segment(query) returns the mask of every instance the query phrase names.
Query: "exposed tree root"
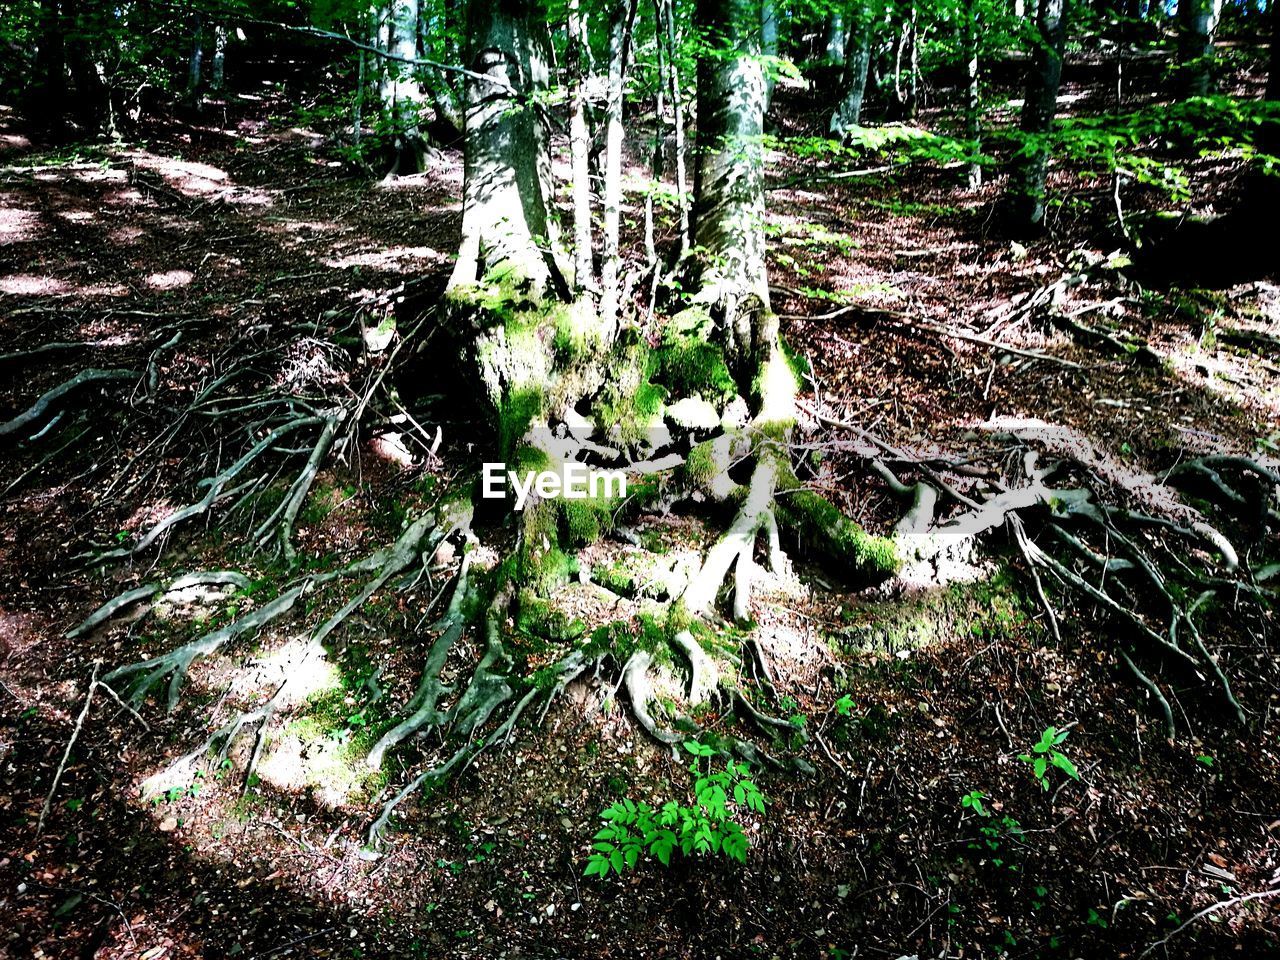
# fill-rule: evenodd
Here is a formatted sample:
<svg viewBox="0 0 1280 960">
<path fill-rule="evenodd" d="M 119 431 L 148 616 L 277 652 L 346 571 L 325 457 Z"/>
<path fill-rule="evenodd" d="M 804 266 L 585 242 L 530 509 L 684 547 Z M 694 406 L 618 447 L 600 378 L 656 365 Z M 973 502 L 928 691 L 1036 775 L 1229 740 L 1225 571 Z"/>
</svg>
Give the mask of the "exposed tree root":
<svg viewBox="0 0 1280 960">
<path fill-rule="evenodd" d="M 136 371 L 120 369 L 105 369 L 89 368 L 81 371 L 74 376 L 48 391 L 39 398 L 25 411 L 0 425 L 0 438 L 9 437 L 34 424 L 53 406 L 64 397 L 91 383 L 138 379 L 142 375 Z"/>
<path fill-rule="evenodd" d="M 676 631 L 671 641 L 684 653 L 690 664 L 690 676 L 688 696 L 689 703 L 695 706 L 707 702 L 717 690 L 720 682 L 719 671 L 714 661 L 704 650 L 689 630 Z"/>
<path fill-rule="evenodd" d="M 633 714 L 644 730 L 657 741 L 670 745 L 678 743 L 684 739 L 682 735 L 658 724 L 649 710 L 649 704 L 653 697 L 653 691 L 649 676 L 649 669 L 652 664 L 652 656 L 648 651 L 640 650 L 633 654 L 624 665 L 622 672 L 622 681 L 631 704 Z"/>
<path fill-rule="evenodd" d="M 235 571 L 201 571 L 182 575 L 166 584 L 149 583 L 125 592 L 105 603 L 79 624 L 63 635 L 69 639 L 81 636 L 108 622 L 124 610 L 144 600 L 149 600 L 148 609 L 158 600 L 164 596 L 190 587 L 208 584 L 246 589 L 250 584 L 249 578 Z"/>
</svg>

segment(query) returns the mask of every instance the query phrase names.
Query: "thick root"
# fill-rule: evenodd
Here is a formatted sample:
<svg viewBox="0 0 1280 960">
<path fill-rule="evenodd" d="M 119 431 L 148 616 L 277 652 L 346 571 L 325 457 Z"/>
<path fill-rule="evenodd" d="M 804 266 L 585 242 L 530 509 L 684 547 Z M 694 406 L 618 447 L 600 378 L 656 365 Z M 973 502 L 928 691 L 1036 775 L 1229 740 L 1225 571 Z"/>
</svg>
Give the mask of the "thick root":
<svg viewBox="0 0 1280 960">
<path fill-rule="evenodd" d="M 696 706 L 709 701 L 719 686 L 719 672 L 714 661 L 703 649 L 689 630 L 680 630 L 673 636 L 672 641 L 684 653 L 690 664 L 690 677 L 688 697 L 690 705 Z"/>
<path fill-rule="evenodd" d="M 675 745 L 685 738 L 674 731 L 659 725 L 650 712 L 649 705 L 653 695 L 652 685 L 649 679 L 648 670 L 652 663 L 652 656 L 646 651 L 641 650 L 632 655 L 624 666 L 622 673 L 622 683 L 626 690 L 631 703 L 633 715 L 645 731 L 656 740 L 667 745 Z"/>
</svg>

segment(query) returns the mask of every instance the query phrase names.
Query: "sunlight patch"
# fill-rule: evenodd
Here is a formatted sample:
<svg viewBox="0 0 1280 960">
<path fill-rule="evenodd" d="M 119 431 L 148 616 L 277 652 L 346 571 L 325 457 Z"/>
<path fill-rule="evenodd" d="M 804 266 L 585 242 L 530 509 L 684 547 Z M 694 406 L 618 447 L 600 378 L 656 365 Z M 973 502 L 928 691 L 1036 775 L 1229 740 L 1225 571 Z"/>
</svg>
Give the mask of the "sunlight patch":
<svg viewBox="0 0 1280 960">
<path fill-rule="evenodd" d="M 47 295 L 65 293 L 72 289 L 70 285 L 62 280 L 51 277 L 27 274 L 0 278 L 0 293 L 15 295 Z"/>
<path fill-rule="evenodd" d="M 33 211 L 11 208 L 0 208 L 0 244 L 17 242 L 33 238 L 43 231 L 38 214 Z"/>
<path fill-rule="evenodd" d="M 189 285 L 193 279 L 193 274 L 189 271 L 180 269 L 159 273 L 151 274 L 144 282 L 153 289 L 162 290 L 175 289 Z"/>
<path fill-rule="evenodd" d="M 429 264 L 447 262 L 449 258 L 432 248 L 423 246 L 415 247 L 401 246 L 349 255 L 341 258 L 321 261 L 327 266 L 339 269 L 358 267 L 381 269 L 396 272 L 407 272 L 420 269 L 423 264 Z"/>
</svg>

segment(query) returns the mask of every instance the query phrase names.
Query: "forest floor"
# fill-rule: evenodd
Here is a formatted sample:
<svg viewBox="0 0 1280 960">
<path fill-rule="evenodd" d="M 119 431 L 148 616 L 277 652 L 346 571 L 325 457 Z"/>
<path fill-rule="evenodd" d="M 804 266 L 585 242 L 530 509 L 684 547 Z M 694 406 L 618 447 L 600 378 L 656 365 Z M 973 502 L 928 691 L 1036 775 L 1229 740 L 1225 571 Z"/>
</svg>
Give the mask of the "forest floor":
<svg viewBox="0 0 1280 960">
<path fill-rule="evenodd" d="M 1132 956 L 1178 930 L 1156 955 L 1280 957 L 1280 903 L 1260 897 L 1177 929 L 1210 904 L 1270 889 L 1280 867 L 1280 673 L 1272 636 L 1217 636 L 1215 646 L 1251 718 L 1248 734 L 1230 728 L 1212 696 L 1173 685 L 1182 736 L 1167 742 L 1152 708 L 1114 654 L 1114 626 L 1074 610 L 1056 644 L 1011 552 L 993 538 L 988 576 L 923 597 L 874 598 L 844 593 L 816 568 L 799 587 L 767 596 L 759 613 L 794 713 L 825 734 L 832 755 L 802 747 L 816 774 L 759 776 L 769 807 L 750 821 L 747 865 L 687 860 L 603 882 L 581 876 L 601 808 L 617 798 L 687 798 L 686 760 L 648 740 L 614 701 L 609 677 L 575 684 L 538 725 L 521 724 L 504 750 L 485 754 L 447 785 L 411 803 L 379 855 L 363 847 L 376 800 L 408 779 L 413 757 L 392 756 L 384 778 L 353 771 L 349 749 L 367 722 L 359 685 L 376 665 L 387 705 L 406 700 L 420 668 L 421 618 L 394 595 L 376 598 L 339 638 L 324 664 L 291 658 L 299 641 L 284 626 L 200 665 L 174 715 L 151 703 L 135 718 L 100 692 L 81 728 L 41 835 L 35 825 L 95 674 L 178 640 L 181 620 L 215 615 L 201 595 L 145 636 L 126 625 L 72 640 L 63 634 L 109 597 L 169 569 L 245 566 L 216 523 L 168 542 L 165 552 L 95 570 L 76 558 L 125 537 L 188 494 L 166 490 L 200 433 L 183 434 L 151 463 L 144 456 L 164 425 L 155 411 L 108 387 L 39 439 L 14 444 L 0 460 L 0 955 L 44 957 L 563 957 Z M 1280 373 L 1274 352 L 1237 346 L 1216 329 L 1280 338 L 1280 277 L 1274 272 L 1209 290 L 1143 288 L 1104 264 L 1117 247 L 1109 185 L 1058 170 L 1051 237 L 1025 246 L 999 236 L 989 218 L 1001 184 L 963 190 L 960 171 L 915 166 L 870 176 L 823 179 L 800 157 L 770 157 L 770 268 L 785 337 L 813 366 L 805 407 L 856 424 L 909 451 L 985 458 L 1000 448 L 999 433 L 1026 427 L 1094 452 L 1115 483 L 1149 481 L 1187 455 L 1229 453 L 1270 458 L 1280 426 Z M 281 375 L 327 377 L 336 346 L 317 334 L 332 318 L 374 318 L 405 282 L 411 295 L 449 266 L 460 226 L 461 155 L 439 150 L 426 174 L 379 184 L 351 173 L 316 132 L 293 125 L 283 99 L 211 105 L 201 122 L 156 125 L 134 144 L 57 150 L 30 143 L 13 113 L 0 109 L 0 405 L 7 418 L 84 366 L 143 370 L 157 343 L 183 331 L 158 374 L 177 397 L 238 352 L 275 340 L 292 345 Z M 450 376 L 428 352 L 399 390 L 419 421 L 444 438 L 437 455 L 404 467 L 397 436 L 369 437 L 349 464 L 327 468 L 298 527 L 306 556 L 352 557 L 390 540 L 437 479 L 477 468 L 476 412 L 438 393 Z M 227 764 L 143 796 L 141 782 L 205 739 L 223 702 L 303 668 L 317 673 L 310 698 L 286 706 L 268 761 L 244 788 L 234 775 L 251 744 L 239 743 Z M 1104 266 L 1066 293 L 1065 309 L 1142 340 L 1164 361 L 1156 366 L 1079 344 L 1018 311 L 1032 294 L 1079 265 L 1083 252 Z M 887 530 L 900 510 L 841 437 L 811 421 L 806 440 L 822 453 L 822 489 L 869 529 Z M 1071 730 L 1065 748 L 1082 774 L 1044 791 L 1019 759 L 1050 725 Z M 689 516 L 648 519 L 639 532 L 648 553 L 678 564 Z M 1232 173 L 1206 160 L 1195 168 L 1193 195 L 1231 203 Z M 814 120 L 799 96 L 788 121 L 799 131 Z M 983 792 L 990 817 L 960 805 L 975 790 Z M 639 207 L 630 208 L 627 227 L 639 245 Z"/>
</svg>

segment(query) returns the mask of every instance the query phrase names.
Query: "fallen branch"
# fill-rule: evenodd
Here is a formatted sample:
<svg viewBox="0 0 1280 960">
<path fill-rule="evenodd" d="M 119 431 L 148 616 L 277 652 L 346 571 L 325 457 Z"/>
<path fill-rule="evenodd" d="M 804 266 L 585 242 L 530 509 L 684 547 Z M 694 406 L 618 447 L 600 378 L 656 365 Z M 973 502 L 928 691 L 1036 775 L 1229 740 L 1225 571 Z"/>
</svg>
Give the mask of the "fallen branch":
<svg viewBox="0 0 1280 960">
<path fill-rule="evenodd" d="M 6 437 L 19 431 L 36 421 L 55 403 L 65 396 L 90 383 L 105 382 L 138 378 L 140 374 L 136 371 L 117 369 L 103 369 L 91 368 L 82 371 L 71 378 L 48 391 L 33 403 L 27 410 L 10 420 L 0 425 L 0 437 Z"/>
<path fill-rule="evenodd" d="M 44 823 L 51 809 L 56 790 L 65 771 L 72 749 L 81 732 L 90 709 L 94 693 L 98 685 L 97 675 L 100 664 L 95 661 L 83 706 L 66 746 L 40 813 L 36 829 L 36 836 L 39 837 L 42 833 Z"/>
</svg>

